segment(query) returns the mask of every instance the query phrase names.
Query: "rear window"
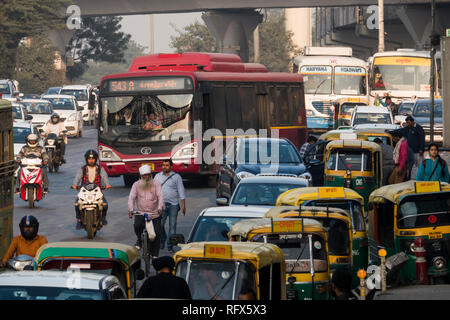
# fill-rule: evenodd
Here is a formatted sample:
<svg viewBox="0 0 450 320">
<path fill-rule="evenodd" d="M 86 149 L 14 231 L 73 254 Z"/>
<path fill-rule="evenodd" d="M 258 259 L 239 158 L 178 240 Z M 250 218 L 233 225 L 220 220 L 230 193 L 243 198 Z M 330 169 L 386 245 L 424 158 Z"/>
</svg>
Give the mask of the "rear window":
<svg viewBox="0 0 450 320">
<path fill-rule="evenodd" d="M 231 229 L 234 224 L 243 219 L 250 219 L 247 217 L 201 217 L 195 225 L 188 241 L 189 242 L 216 241 L 227 241 L 228 239 L 223 233 L 228 233 Z"/>
</svg>

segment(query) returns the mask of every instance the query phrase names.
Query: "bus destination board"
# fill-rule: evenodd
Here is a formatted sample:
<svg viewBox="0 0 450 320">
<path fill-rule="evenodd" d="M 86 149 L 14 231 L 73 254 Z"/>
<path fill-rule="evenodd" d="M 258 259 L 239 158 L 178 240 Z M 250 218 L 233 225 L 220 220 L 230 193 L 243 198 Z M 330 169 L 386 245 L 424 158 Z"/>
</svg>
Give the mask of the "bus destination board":
<svg viewBox="0 0 450 320">
<path fill-rule="evenodd" d="M 107 84 L 103 87 L 109 92 L 113 92 L 117 93 L 124 92 L 131 92 L 154 91 L 165 91 L 188 90 L 192 90 L 193 86 L 192 79 L 185 77 L 164 77 L 166 78 L 158 77 L 149 77 L 147 78 L 135 78 L 120 79 L 108 80 Z"/>
</svg>

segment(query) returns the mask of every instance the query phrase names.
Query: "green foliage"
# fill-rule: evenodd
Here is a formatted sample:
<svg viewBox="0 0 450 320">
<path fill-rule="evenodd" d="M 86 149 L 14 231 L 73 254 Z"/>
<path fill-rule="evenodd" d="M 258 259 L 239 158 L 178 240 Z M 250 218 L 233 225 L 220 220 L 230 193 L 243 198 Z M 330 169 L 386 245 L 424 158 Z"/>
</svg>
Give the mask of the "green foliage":
<svg viewBox="0 0 450 320">
<path fill-rule="evenodd" d="M 41 34 L 46 31 L 66 27 L 64 19 L 60 15 L 61 12 L 65 12 L 65 8 L 69 5 L 67 0 L 0 0 L 0 55 L 2 59 L 0 66 L 0 78 L 10 78 L 13 76 L 16 63 L 16 56 L 17 50 L 20 40 L 24 37 L 32 37 Z"/>
<path fill-rule="evenodd" d="M 31 40 L 31 44 L 29 47 L 25 45 L 20 45 L 17 51 L 17 62 L 18 68 L 15 73 L 14 77 L 20 84 L 21 91 L 27 93 L 43 93 L 48 87 L 59 86 L 64 80 L 64 71 L 60 70 L 56 70 L 54 64 L 57 57 L 56 54 L 57 49 L 51 45 L 50 41 L 45 36 L 36 36 Z"/>
<path fill-rule="evenodd" d="M 170 47 L 175 48 L 177 53 L 188 52 L 218 52 L 219 47 L 217 42 L 209 30 L 206 25 L 202 24 L 197 21 L 194 23 L 187 26 L 182 30 L 178 29 L 174 24 L 170 24 L 178 34 L 177 36 L 171 36 L 171 40 Z"/>
</svg>

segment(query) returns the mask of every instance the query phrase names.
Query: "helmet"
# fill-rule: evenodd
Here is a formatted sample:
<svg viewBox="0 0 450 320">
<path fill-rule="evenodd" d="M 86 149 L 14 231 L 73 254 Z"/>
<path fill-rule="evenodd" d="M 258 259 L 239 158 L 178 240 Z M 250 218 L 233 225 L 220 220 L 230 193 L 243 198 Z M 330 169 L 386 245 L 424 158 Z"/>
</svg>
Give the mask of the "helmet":
<svg viewBox="0 0 450 320">
<path fill-rule="evenodd" d="M 97 151 L 93 150 L 95 149 L 91 149 L 87 151 L 86 151 L 85 155 L 84 155 L 86 163 L 88 163 L 88 159 L 91 158 L 95 158 L 96 162 L 98 159 L 98 155 Z"/>
<path fill-rule="evenodd" d="M 39 227 L 39 223 L 37 219 L 33 216 L 31 215 L 27 215 L 22 218 L 19 224 L 20 231 L 22 236 L 27 240 L 30 240 L 36 237 Z M 25 232 L 24 229 L 26 227 L 33 227 L 33 231 L 29 232 Z"/>
<path fill-rule="evenodd" d="M 146 165 L 144 165 L 140 167 L 139 170 L 140 175 L 143 176 L 141 175 L 151 174 L 151 170 L 150 166 Z"/>
<path fill-rule="evenodd" d="M 59 114 L 55 112 L 53 114 L 52 112 L 51 119 L 50 117 L 52 123 L 56 124 L 57 123 L 59 122 L 60 118 Z M 54 121 L 55 117 L 58 120 Z"/>
<path fill-rule="evenodd" d="M 32 133 L 33 134 L 29 134 L 26 138 L 26 142 L 29 147 L 33 148 L 37 146 L 38 144 L 38 137 L 37 135 Z"/>
</svg>

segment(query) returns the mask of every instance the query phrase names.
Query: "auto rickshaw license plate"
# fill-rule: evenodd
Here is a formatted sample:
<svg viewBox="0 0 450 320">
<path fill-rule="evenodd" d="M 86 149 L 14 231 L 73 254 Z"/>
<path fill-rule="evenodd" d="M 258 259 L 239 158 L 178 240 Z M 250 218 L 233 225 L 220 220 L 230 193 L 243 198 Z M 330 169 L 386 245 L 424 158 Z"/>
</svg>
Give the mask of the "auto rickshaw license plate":
<svg viewBox="0 0 450 320">
<path fill-rule="evenodd" d="M 441 239 L 442 237 L 442 233 L 440 232 L 431 232 L 433 233 L 429 233 L 428 238 L 431 239 Z"/>
</svg>

